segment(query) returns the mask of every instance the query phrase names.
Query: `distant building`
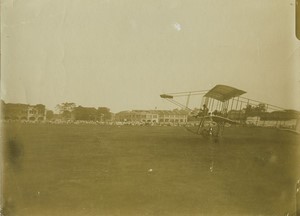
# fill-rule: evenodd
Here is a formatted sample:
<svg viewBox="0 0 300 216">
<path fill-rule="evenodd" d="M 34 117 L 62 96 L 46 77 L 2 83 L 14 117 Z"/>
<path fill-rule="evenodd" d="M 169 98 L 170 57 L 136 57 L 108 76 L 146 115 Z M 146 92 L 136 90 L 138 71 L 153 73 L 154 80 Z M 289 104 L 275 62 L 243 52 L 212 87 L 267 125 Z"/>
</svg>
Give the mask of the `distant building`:
<svg viewBox="0 0 300 216">
<path fill-rule="evenodd" d="M 171 124 L 175 123 L 182 124 L 187 122 L 188 118 L 188 112 L 183 110 L 159 110 L 155 112 L 159 115 L 159 122 L 162 124 L 167 124 L 171 123 Z"/>
<path fill-rule="evenodd" d="M 122 111 L 118 113 L 116 113 L 114 119 L 116 120 L 114 121 L 127 122 L 139 122 L 158 123 L 158 115 L 156 114 L 151 113 L 151 111 L 141 110 L 134 110 L 132 111 Z"/>
<path fill-rule="evenodd" d="M 295 129 L 299 134 L 300 132 L 300 116 L 297 120 L 296 124 Z"/>
<path fill-rule="evenodd" d="M 265 127 L 272 127 L 290 129 L 295 131 L 300 132 L 300 112 L 299 112 L 295 110 L 285 110 L 283 111 L 279 111 L 267 112 L 259 113 L 257 114 L 259 115 L 246 117 L 246 119 L 245 123 L 249 125 L 253 125 Z"/>
<path fill-rule="evenodd" d="M 115 121 L 126 122 L 130 122 L 135 123 L 133 122 L 148 123 L 171 124 L 178 123 L 178 124 L 187 122 L 188 113 L 186 111 L 180 110 L 134 110 L 130 111 L 123 111 L 116 114 L 115 115 Z"/>
<path fill-rule="evenodd" d="M 39 121 L 46 120 L 46 110 L 45 106 L 41 104 L 35 105 L 22 104 L 6 103 L 2 102 L 2 109 L 3 113 L 2 118 L 6 120 L 22 120 Z"/>
</svg>

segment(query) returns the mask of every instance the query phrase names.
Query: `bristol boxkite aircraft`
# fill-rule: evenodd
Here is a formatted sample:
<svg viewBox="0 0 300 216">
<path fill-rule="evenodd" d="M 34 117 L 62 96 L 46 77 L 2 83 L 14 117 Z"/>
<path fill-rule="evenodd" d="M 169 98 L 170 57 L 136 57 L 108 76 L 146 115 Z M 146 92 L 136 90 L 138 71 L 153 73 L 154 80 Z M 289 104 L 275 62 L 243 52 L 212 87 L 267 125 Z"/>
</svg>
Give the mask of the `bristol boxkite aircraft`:
<svg viewBox="0 0 300 216">
<path fill-rule="evenodd" d="M 227 85 L 217 85 L 209 90 L 194 91 L 162 94 L 161 93 L 160 97 L 187 111 L 189 115 L 189 122 L 185 126 L 188 131 L 207 137 L 212 136 L 216 138 L 223 134 L 224 128 L 233 125 L 244 124 L 247 116 L 247 109 L 253 106 L 257 107 L 262 106 L 263 109 L 276 110 L 283 110 L 283 108 L 278 107 L 266 104 L 259 101 L 249 99 L 241 96 L 247 92 Z M 197 95 L 202 97 L 201 101 L 200 108 L 194 109 L 189 108 L 189 104 L 191 96 L 197 96 Z M 178 102 L 177 97 L 186 97 L 186 103 Z"/>
</svg>

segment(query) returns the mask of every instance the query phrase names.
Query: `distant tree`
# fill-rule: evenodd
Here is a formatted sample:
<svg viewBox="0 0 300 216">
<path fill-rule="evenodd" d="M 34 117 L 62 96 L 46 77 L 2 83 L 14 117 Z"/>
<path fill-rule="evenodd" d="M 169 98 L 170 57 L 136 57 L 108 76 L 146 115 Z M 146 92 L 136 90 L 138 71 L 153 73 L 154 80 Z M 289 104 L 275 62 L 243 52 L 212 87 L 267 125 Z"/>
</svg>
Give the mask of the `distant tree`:
<svg viewBox="0 0 300 216">
<path fill-rule="evenodd" d="M 62 114 L 62 117 L 66 119 L 70 119 L 71 117 L 71 115 L 74 110 L 76 106 L 76 104 L 74 103 L 65 102 L 65 103 L 58 104 L 56 107 L 56 108 L 58 111 L 61 116 Z"/>
<path fill-rule="evenodd" d="M 290 119 L 296 119 L 300 118 L 300 112 L 295 110 L 285 110 L 287 118 Z"/>
<path fill-rule="evenodd" d="M 39 114 L 44 114 L 46 109 L 45 105 L 41 104 L 37 104 L 36 106 L 35 104 L 35 107 L 38 111 Z"/>
<path fill-rule="evenodd" d="M 255 107 L 255 111 L 258 113 L 262 113 L 267 111 L 267 109 L 266 104 L 260 103 L 260 105 L 259 103 L 257 107 Z"/>
<path fill-rule="evenodd" d="M 75 107 L 73 112 L 74 112 L 75 119 L 78 120 L 87 120 L 87 117 L 85 111 L 84 113 L 84 108 L 81 106 L 77 106 L 79 107 Z"/>
<path fill-rule="evenodd" d="M 98 119 L 104 121 L 111 120 L 112 114 L 110 111 L 110 109 L 106 107 L 99 107 L 97 110 L 97 115 Z"/>
<path fill-rule="evenodd" d="M 79 106 L 73 109 L 75 110 L 73 111 L 75 119 L 78 120 L 86 120 L 90 121 L 93 120 L 91 121 L 97 120 L 97 112 L 96 108 L 90 107 L 85 107 Z"/>
<path fill-rule="evenodd" d="M 5 106 L 5 102 L 1 99 L 0 111 L 0 115 L 1 119 L 4 119 L 5 117 L 5 112 L 4 114 Z"/>
<path fill-rule="evenodd" d="M 253 112 L 253 107 L 249 104 L 248 104 L 245 109 L 245 117 L 247 118 L 249 115 L 250 117 Z"/>
<path fill-rule="evenodd" d="M 282 110 L 280 111 L 274 111 L 270 113 L 269 118 L 271 120 L 285 120 L 298 119 L 299 117 L 300 116 L 298 111 L 290 110 Z"/>
<path fill-rule="evenodd" d="M 245 109 L 245 117 L 256 116 L 265 116 L 267 109 L 266 105 L 262 103 L 261 103 L 256 106 L 255 106 L 248 104 Z"/>
<path fill-rule="evenodd" d="M 61 114 L 66 111 L 72 112 L 76 106 L 76 104 L 74 103 L 65 102 L 65 103 L 58 104 L 56 107 L 56 108 L 59 112 Z"/>
<path fill-rule="evenodd" d="M 48 120 L 52 120 L 54 117 L 54 112 L 51 110 L 47 110 L 46 115 L 46 119 Z"/>
<path fill-rule="evenodd" d="M 28 104 L 21 104 L 7 103 L 2 107 L 3 117 L 1 118 L 7 119 L 11 119 L 16 120 L 23 117 L 27 115 Z"/>
</svg>

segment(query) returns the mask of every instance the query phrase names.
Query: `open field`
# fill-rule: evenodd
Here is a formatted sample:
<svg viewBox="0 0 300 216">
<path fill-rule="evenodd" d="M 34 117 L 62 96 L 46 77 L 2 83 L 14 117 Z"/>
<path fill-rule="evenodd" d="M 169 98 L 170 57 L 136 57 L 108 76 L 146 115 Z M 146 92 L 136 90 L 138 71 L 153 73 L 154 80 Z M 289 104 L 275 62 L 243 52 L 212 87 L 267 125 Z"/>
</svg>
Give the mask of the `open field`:
<svg viewBox="0 0 300 216">
<path fill-rule="evenodd" d="M 300 158 L 299 135 L 274 129 L 232 127 L 226 129 L 222 138 L 218 143 L 187 132 L 183 127 L 150 127 L 71 125 L 5 124 L 3 144 L 4 160 L 4 215 L 40 216 L 69 215 L 77 216 L 112 215 L 281 215 L 295 211 L 295 184 L 300 175 Z"/>
</svg>

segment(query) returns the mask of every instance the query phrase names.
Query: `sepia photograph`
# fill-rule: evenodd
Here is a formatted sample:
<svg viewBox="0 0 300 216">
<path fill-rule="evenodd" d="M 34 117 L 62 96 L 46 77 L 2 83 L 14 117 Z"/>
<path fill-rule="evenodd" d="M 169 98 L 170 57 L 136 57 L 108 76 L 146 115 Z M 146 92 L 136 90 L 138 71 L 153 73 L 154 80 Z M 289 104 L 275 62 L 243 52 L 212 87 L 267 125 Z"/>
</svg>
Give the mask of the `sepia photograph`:
<svg viewBox="0 0 300 216">
<path fill-rule="evenodd" d="M 300 4 L 298 0 L 111 0 L 1 0 L 1 66 L 0 163 L 1 167 L 0 188 L 0 216 L 239 216 L 300 216 L 300 18 Z"/>
</svg>

